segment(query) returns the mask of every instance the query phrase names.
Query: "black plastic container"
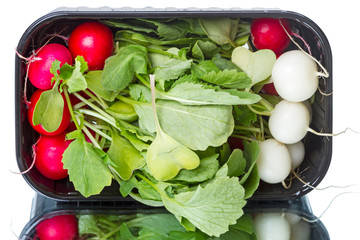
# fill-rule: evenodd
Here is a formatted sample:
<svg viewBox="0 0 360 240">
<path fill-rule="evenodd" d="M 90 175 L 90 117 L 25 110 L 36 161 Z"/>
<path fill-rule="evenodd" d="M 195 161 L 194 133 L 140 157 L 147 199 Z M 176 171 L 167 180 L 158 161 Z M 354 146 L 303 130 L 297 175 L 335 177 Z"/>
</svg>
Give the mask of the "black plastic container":
<svg viewBox="0 0 360 240">
<path fill-rule="evenodd" d="M 28 239 L 34 239 L 36 225 L 45 219 L 64 214 L 83 215 L 131 215 L 141 213 L 146 215 L 151 214 L 168 213 L 162 208 L 149 208 L 139 204 L 126 204 L 119 202 L 106 201 L 100 202 L 72 202 L 56 201 L 36 194 L 33 201 L 31 216 L 29 221 L 24 228 L 20 235 L 19 239 L 23 240 Z M 249 214 L 254 218 L 256 215 L 266 213 L 287 214 L 297 221 L 303 221 L 308 220 L 305 230 L 310 232 L 310 236 L 309 240 L 326 240 L 330 239 L 329 235 L 326 228 L 323 224 L 312 212 L 307 197 L 302 197 L 298 199 L 287 201 L 254 201 L 247 205 L 244 210 L 245 214 Z"/>
<path fill-rule="evenodd" d="M 29 56 L 32 51 L 43 44 L 43 40 L 49 34 L 57 33 L 61 30 L 66 29 L 62 34 L 66 35 L 80 23 L 89 20 L 128 18 L 216 18 L 224 17 L 245 19 L 249 20 L 262 17 L 287 18 L 291 23 L 294 32 L 300 35 L 309 45 L 312 51 L 312 55 L 328 70 L 330 77 L 320 83 L 319 87 L 323 92 L 332 93 L 332 56 L 329 43 L 323 32 L 312 20 L 298 13 L 278 10 L 163 10 L 149 9 L 145 10 L 133 9 L 106 9 L 61 9 L 50 13 L 38 19 L 25 31 L 18 44 L 17 51 L 24 56 Z M 28 169 L 32 162 L 32 147 L 38 136 L 37 132 L 33 131 L 26 118 L 26 107 L 23 101 L 23 92 L 26 67 L 24 61 L 16 57 L 15 64 L 16 68 L 15 77 L 16 156 L 20 172 Z M 86 199 L 79 194 L 68 179 L 57 181 L 50 180 L 44 177 L 34 168 L 29 173 L 22 175 L 29 185 L 40 194 L 58 200 L 125 200 L 119 193 L 118 184 L 114 182 L 112 186 L 105 188 L 101 194 Z M 309 133 L 303 140 L 306 151 L 305 159 L 300 169 L 302 179 L 313 186 L 317 186 L 324 177 L 330 164 L 332 151 L 332 137 L 320 137 Z M 281 184 L 270 185 L 262 182 L 251 200 L 286 200 L 300 197 L 310 192 L 312 188 L 295 179 L 289 189 L 285 189 Z M 323 96 L 317 91 L 313 108 L 313 119 L 310 127 L 317 131 L 332 133 L 332 96 Z M 29 97 L 34 90 L 28 83 L 27 95 Z M 63 39 L 57 38 L 53 40 L 63 43 Z"/>
</svg>

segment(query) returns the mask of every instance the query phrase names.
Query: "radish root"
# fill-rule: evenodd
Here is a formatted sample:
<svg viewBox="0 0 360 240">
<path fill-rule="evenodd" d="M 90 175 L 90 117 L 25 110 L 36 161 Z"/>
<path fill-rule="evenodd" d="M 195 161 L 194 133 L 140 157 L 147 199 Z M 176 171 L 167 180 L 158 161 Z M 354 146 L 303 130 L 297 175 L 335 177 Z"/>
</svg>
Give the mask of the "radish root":
<svg viewBox="0 0 360 240">
<path fill-rule="evenodd" d="M 343 192 L 338 194 L 331 200 L 331 201 L 325 209 L 319 216 L 320 217 L 317 217 L 313 219 L 308 219 L 304 217 L 302 217 L 302 221 L 303 220 L 309 223 L 313 223 L 321 220 L 319 219 L 325 214 L 336 199 L 341 196 L 347 194 L 359 194 L 360 192 Z"/>
<path fill-rule="evenodd" d="M 319 72 L 318 75 L 319 76 L 326 78 L 330 77 L 329 76 L 329 74 L 325 67 L 315 58 L 311 55 L 302 49 L 300 45 L 294 40 L 283 25 L 281 21 L 282 20 L 279 20 L 280 24 L 290 39 L 299 49 L 301 51 L 311 58 L 311 59 L 315 61 L 322 70 L 324 72 Z M 302 38 L 301 39 L 304 41 Z M 306 43 L 305 45 L 307 45 Z"/>
<path fill-rule="evenodd" d="M 43 45 L 36 51 L 33 50 L 32 52 L 33 52 L 29 58 L 27 58 L 23 56 L 15 49 L 15 52 L 18 57 L 23 60 L 25 60 L 27 66 L 26 71 L 25 79 L 24 80 L 23 99 L 23 100 L 27 107 L 30 105 L 30 102 L 28 101 L 26 93 L 27 89 L 28 76 L 29 68 L 31 64 L 32 63 L 43 59 L 39 57 L 37 57 L 38 52 L 45 46 L 54 38 L 58 35 L 54 35 L 47 40 L 44 45 Z"/>
<path fill-rule="evenodd" d="M 36 156 L 36 146 L 39 140 L 34 144 L 32 146 L 32 162 L 30 166 L 27 170 L 20 172 L 15 172 L 11 171 L 11 173 L 22 175 L 27 173 L 35 166 Z"/>
<path fill-rule="evenodd" d="M 291 35 L 296 36 L 294 37 L 298 38 L 303 42 L 307 49 L 309 54 L 311 55 L 312 54 L 311 51 L 309 44 L 299 35 L 293 32 L 291 32 Z"/>
<path fill-rule="evenodd" d="M 340 132 L 332 134 L 330 133 L 324 133 L 318 132 L 310 128 L 308 128 L 308 131 L 316 135 L 320 136 L 324 136 L 328 137 L 333 136 L 338 136 L 338 135 L 346 133 L 349 129 L 350 130 L 357 134 L 358 134 L 360 133 L 348 127 L 346 129 Z"/>
</svg>

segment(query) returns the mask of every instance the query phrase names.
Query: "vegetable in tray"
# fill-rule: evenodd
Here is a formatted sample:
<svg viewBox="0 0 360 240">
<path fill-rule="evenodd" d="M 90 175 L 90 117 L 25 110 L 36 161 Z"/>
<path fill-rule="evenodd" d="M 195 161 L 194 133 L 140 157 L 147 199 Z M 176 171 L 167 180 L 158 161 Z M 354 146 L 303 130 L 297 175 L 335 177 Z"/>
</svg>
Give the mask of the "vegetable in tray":
<svg viewBox="0 0 360 240">
<path fill-rule="evenodd" d="M 68 38 L 68 49 L 49 43 L 35 51 L 28 63 L 30 82 L 37 88 L 37 81 L 42 81 L 42 88 L 36 99 L 30 98 L 28 120 L 40 134 L 39 141 L 33 145 L 35 165 L 41 173 L 52 179 L 47 170 L 63 164 L 64 177 L 68 177 L 76 189 L 86 198 L 100 193 L 115 180 L 119 183 L 121 196 L 132 198 L 146 205 L 165 207 L 188 232 L 200 231 L 209 236 L 219 237 L 226 232 L 244 215 L 243 207 L 259 186 L 261 179 L 269 183 L 284 183 L 293 168 L 289 144 L 301 143 L 310 123 L 310 113 L 304 102 L 311 100 L 314 91 L 310 90 L 295 103 L 288 104 L 281 94 L 288 88 L 282 79 L 280 60 L 289 53 L 280 54 L 288 48 L 290 41 L 282 39 L 283 45 L 256 45 L 255 39 L 266 33 L 252 30 L 252 23 L 241 19 L 217 18 L 204 18 L 144 19 L 140 18 L 85 22 L 76 27 Z M 305 120 L 303 132 L 287 142 L 280 141 L 290 130 L 286 129 L 289 113 L 280 114 L 276 107 L 278 103 L 284 105 L 294 105 L 303 110 L 297 118 Z M 37 159 L 48 145 L 39 143 L 42 138 L 63 138 L 66 133 L 66 141 L 48 161 L 41 161 Z M 315 61 L 303 51 L 292 50 L 295 59 L 299 54 L 313 68 L 302 72 L 317 71 Z M 262 89 L 273 81 L 276 86 L 284 84 L 279 93 L 267 94 Z M 281 23 L 287 20 L 270 19 L 279 31 L 292 28 L 286 21 L 286 29 Z M 36 65 L 48 66 L 50 61 L 49 72 L 30 70 Z M 278 117 L 279 124 L 274 124 L 272 118 L 275 113 L 285 118 Z M 56 51 L 43 53 L 48 46 L 53 46 Z M 281 159 L 283 166 L 272 162 L 275 158 Z M 124 223 L 121 229 L 126 233 L 129 227 Z M 63 55 L 72 56 L 71 60 L 63 60 Z M 263 147 L 267 141 L 271 141 L 271 147 Z M 294 60 L 299 66 L 302 60 Z M 277 125 L 281 125 L 284 129 L 277 129 Z M 270 49 L 275 46 L 280 49 Z"/>
</svg>

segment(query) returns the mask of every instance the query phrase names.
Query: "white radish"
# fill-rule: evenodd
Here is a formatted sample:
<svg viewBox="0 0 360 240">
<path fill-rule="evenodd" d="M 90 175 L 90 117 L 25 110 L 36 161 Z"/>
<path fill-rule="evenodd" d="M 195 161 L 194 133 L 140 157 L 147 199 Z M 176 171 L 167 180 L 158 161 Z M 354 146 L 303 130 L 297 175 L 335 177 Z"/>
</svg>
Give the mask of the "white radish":
<svg viewBox="0 0 360 240">
<path fill-rule="evenodd" d="M 309 100 L 306 100 L 302 102 L 306 107 L 308 109 L 310 118 L 310 123 L 312 120 L 312 114 L 313 116 L 312 106 Z"/>
<path fill-rule="evenodd" d="M 293 213 L 287 213 L 285 214 L 288 221 L 291 225 L 293 225 L 301 221 L 301 217 L 297 214 Z"/>
<path fill-rule="evenodd" d="M 319 80 L 319 76 L 327 76 L 317 70 L 317 64 L 313 58 L 304 52 L 300 50 L 292 50 L 282 54 L 276 61 L 273 67 L 272 72 L 272 79 L 276 90 L 281 97 L 286 100 L 296 102 L 300 102 L 309 99 L 316 91 L 318 87 Z"/>
<path fill-rule="evenodd" d="M 286 144 L 292 144 L 297 142 L 301 140 L 306 134 L 309 130 L 310 118 L 309 111 L 303 103 L 297 102 L 293 102 L 282 100 L 275 107 L 271 113 L 269 120 L 269 129 L 273 137 L 279 141 Z"/>
<path fill-rule="evenodd" d="M 299 142 L 292 144 L 287 144 L 286 147 L 288 148 L 291 158 L 291 169 L 293 170 L 299 167 L 302 162 L 303 162 L 305 155 L 305 149 L 304 145 L 302 141 L 299 141 Z"/>
<path fill-rule="evenodd" d="M 311 229 L 309 223 L 306 222 L 302 220 L 295 224 L 291 225 L 291 240 L 310 240 L 311 238 Z"/>
<path fill-rule="evenodd" d="M 256 215 L 254 219 L 254 225 L 255 231 L 259 240 L 289 240 L 290 238 L 291 231 L 291 227 L 284 214 L 278 213 L 263 213 Z"/>
<path fill-rule="evenodd" d="M 268 139 L 263 141 L 259 144 L 260 152 L 257 161 L 257 166 L 259 171 L 260 179 L 267 183 L 274 184 L 283 182 L 290 173 L 291 169 L 291 157 L 289 152 L 286 146 L 279 142 L 274 139 Z"/>
</svg>

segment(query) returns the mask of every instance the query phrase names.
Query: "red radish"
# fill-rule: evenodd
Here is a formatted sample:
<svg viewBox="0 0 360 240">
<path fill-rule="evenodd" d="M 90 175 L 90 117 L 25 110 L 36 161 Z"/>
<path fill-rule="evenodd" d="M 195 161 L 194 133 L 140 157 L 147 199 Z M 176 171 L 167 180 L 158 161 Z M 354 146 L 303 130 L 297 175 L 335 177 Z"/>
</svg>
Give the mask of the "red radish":
<svg viewBox="0 0 360 240">
<path fill-rule="evenodd" d="M 33 115 L 36 104 L 38 101 L 42 92 L 45 92 L 42 90 L 37 89 L 33 94 L 30 99 L 30 103 L 27 116 L 30 124 L 34 130 L 41 134 L 51 136 L 57 135 L 65 131 L 69 124 L 71 119 L 71 116 L 68 108 L 66 103 L 64 95 L 62 94 L 64 101 L 64 108 L 62 121 L 59 127 L 56 131 L 52 132 L 48 132 L 40 125 L 42 124 L 36 125 L 33 124 Z"/>
<path fill-rule="evenodd" d="M 106 59 L 112 54 L 114 46 L 113 35 L 110 29 L 105 25 L 101 23 L 97 22 L 85 22 L 74 29 L 71 34 L 69 38 L 68 46 L 71 53 L 74 59 L 77 55 L 83 56 L 88 65 L 89 70 L 98 70 L 103 69 Z"/>
<path fill-rule="evenodd" d="M 251 27 L 251 38 L 254 46 L 258 49 L 269 49 L 273 51 L 277 56 L 281 54 L 288 46 L 290 42 L 290 38 L 287 35 L 280 23 L 280 19 L 270 18 L 261 18 L 253 20 Z M 281 22 L 289 34 L 291 32 L 289 23 L 286 19 L 281 19 Z"/>
<path fill-rule="evenodd" d="M 28 77 L 30 81 L 35 87 L 39 89 L 46 90 L 51 89 L 53 85 L 50 80 L 55 76 L 50 72 L 50 69 L 54 60 L 57 60 L 61 62 L 60 67 L 65 63 L 72 64 L 73 62 L 71 54 L 68 49 L 64 46 L 60 44 L 56 43 L 51 43 L 42 47 L 35 51 L 35 54 L 31 56 L 28 64 L 30 64 L 29 67 Z"/>
<path fill-rule="evenodd" d="M 39 237 L 35 239 L 46 240 L 73 240 L 78 239 L 78 221 L 75 215 L 59 215 L 44 220 L 39 223 L 36 227 L 37 237 Z"/>
<path fill-rule="evenodd" d="M 228 142 L 229 146 L 231 150 L 238 149 L 239 149 L 243 150 L 244 148 L 243 144 L 242 139 L 234 137 L 229 137 Z"/>
<path fill-rule="evenodd" d="M 264 84 L 264 86 L 262 88 L 262 92 L 266 94 L 277 96 L 280 95 L 277 92 L 273 83 L 267 83 L 269 84 Z"/>
<path fill-rule="evenodd" d="M 39 139 L 35 145 L 35 166 L 39 171 L 43 175 L 48 178 L 54 180 L 58 180 L 66 178 L 68 174 L 67 170 L 63 168 L 62 157 L 63 153 L 70 143 L 72 141 L 66 140 L 66 134 L 65 132 L 59 135 L 53 136 L 40 135 Z"/>
</svg>

